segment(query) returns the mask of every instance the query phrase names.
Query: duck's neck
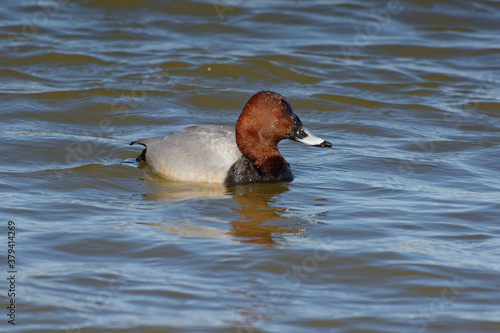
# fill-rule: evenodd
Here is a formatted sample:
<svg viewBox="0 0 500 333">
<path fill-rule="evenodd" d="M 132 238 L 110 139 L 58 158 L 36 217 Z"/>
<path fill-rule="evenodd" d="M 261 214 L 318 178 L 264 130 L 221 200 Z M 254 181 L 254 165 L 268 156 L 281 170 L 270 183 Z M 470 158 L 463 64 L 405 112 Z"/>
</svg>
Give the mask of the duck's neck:
<svg viewBox="0 0 500 333">
<path fill-rule="evenodd" d="M 276 145 L 272 146 L 266 145 L 257 140 L 253 140 L 251 136 L 246 136 L 247 140 L 240 140 L 237 135 L 237 144 L 243 156 L 230 167 L 225 183 L 231 185 L 279 181 L 288 181 L 293 180 L 293 176 L 290 170 L 289 164 L 285 160 L 278 150 Z"/>
<path fill-rule="evenodd" d="M 260 143 L 255 140 L 251 140 L 242 144 L 238 144 L 238 146 L 243 155 L 250 160 L 255 167 L 262 172 L 271 172 L 274 170 L 280 170 L 289 165 L 278 150 L 276 145 L 265 145 Z"/>
</svg>

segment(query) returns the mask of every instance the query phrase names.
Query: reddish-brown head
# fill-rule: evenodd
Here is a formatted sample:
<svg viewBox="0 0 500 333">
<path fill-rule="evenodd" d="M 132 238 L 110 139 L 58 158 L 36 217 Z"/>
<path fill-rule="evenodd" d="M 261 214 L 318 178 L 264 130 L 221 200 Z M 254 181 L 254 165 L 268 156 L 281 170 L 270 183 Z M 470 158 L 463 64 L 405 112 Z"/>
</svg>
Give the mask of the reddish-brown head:
<svg viewBox="0 0 500 333">
<path fill-rule="evenodd" d="M 283 158 L 277 148 L 277 144 L 284 139 L 289 139 L 316 146 L 325 147 L 331 147 L 331 144 L 313 135 L 303 126 L 301 121 L 294 113 L 288 101 L 280 94 L 270 91 L 262 91 L 253 95 L 244 107 L 236 125 L 236 142 L 243 155 L 248 158 L 256 165 L 260 165 L 273 157 Z"/>
<path fill-rule="evenodd" d="M 290 105 L 284 97 L 277 93 L 269 91 L 262 91 L 253 95 L 244 107 L 236 125 L 236 141 L 243 154 L 249 144 L 270 147 L 276 147 L 279 141 L 285 139 L 288 132 L 292 129 L 293 123 L 293 112 Z"/>
</svg>

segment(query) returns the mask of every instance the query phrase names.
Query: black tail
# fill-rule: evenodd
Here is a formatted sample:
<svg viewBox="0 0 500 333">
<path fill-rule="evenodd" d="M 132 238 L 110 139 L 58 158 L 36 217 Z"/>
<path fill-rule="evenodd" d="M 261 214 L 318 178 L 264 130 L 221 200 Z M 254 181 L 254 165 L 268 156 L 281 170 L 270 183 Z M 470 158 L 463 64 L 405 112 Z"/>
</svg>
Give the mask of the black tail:
<svg viewBox="0 0 500 333">
<path fill-rule="evenodd" d="M 136 160 L 138 163 L 142 162 L 146 162 L 146 154 L 147 148 L 145 148 L 141 153 L 136 159 Z M 143 143 L 137 141 L 133 141 L 128 145 L 133 145 L 137 143 L 142 145 L 146 147 L 147 146 Z"/>
<path fill-rule="evenodd" d="M 148 148 L 144 149 L 141 153 L 136 159 L 136 160 L 138 163 L 142 162 L 146 162 L 146 153 L 147 149 Z"/>
</svg>

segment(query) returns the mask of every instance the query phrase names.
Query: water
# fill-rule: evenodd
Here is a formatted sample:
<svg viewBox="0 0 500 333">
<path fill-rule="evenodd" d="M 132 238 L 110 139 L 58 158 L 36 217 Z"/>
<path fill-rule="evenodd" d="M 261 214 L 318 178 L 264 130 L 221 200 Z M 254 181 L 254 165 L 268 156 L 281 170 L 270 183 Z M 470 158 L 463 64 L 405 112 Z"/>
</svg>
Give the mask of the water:
<svg viewBox="0 0 500 333">
<path fill-rule="evenodd" d="M 8 324 L 8 266 L 3 261 L 1 332 L 483 332 L 500 332 L 500 215 L 499 100 L 500 40 L 498 36 L 500 3 L 496 1 L 157 1 L 48 1 L 7 2 L 0 12 L 0 54 L 1 152 L 0 179 L 2 228 L 1 247 L 7 261 L 9 220 L 15 222 L 15 276 L 16 326 Z M 279 144 L 296 177 L 293 182 L 232 188 L 170 182 L 133 163 L 141 148 L 127 146 L 131 140 L 169 133 L 194 124 L 234 124 L 245 102 L 254 92 L 267 89 L 284 94 L 309 130 L 333 143 L 334 149 L 320 149 L 289 142 Z"/>
</svg>

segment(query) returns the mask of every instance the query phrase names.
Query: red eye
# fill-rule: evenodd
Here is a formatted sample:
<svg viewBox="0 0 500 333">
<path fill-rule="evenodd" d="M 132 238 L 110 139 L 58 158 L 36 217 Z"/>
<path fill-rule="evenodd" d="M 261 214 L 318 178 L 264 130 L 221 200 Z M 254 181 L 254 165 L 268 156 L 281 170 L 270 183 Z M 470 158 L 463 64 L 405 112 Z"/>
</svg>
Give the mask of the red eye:
<svg viewBox="0 0 500 333">
<path fill-rule="evenodd" d="M 276 109 L 273 111 L 275 115 L 279 115 L 281 111 L 278 109 Z"/>
</svg>

